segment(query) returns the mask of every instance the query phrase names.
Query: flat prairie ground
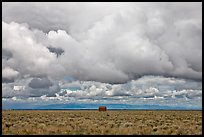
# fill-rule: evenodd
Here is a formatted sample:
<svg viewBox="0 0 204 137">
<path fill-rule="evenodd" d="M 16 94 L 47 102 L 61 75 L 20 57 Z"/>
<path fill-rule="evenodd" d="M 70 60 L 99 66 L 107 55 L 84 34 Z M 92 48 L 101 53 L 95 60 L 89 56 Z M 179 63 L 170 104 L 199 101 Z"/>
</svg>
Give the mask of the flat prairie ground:
<svg viewBox="0 0 204 137">
<path fill-rule="evenodd" d="M 45 135 L 56 134 L 85 135 L 89 134 L 94 135 L 113 135 L 117 134 L 126 135 L 167 135 L 171 134 L 182 135 L 192 135 L 196 134 L 201 135 L 202 133 L 202 111 L 170 111 L 148 110 L 108 110 L 105 112 L 100 112 L 96 110 L 2 110 L 2 135 L 11 134 L 41 134 Z"/>
</svg>

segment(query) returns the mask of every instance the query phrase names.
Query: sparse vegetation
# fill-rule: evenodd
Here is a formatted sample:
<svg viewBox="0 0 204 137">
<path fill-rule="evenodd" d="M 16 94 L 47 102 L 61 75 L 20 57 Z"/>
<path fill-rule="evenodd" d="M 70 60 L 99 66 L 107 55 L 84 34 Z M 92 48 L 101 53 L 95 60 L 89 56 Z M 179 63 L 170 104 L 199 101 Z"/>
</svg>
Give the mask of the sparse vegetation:
<svg viewBox="0 0 204 137">
<path fill-rule="evenodd" d="M 30 134 L 28 135 L 37 134 L 49 135 L 52 134 L 66 134 L 75 135 L 88 134 L 95 135 L 100 134 L 105 135 L 109 134 L 110 135 L 120 134 L 127 135 L 129 134 L 134 135 L 167 135 L 171 134 L 176 135 L 192 135 L 196 134 L 201 135 L 202 133 L 202 111 L 152 111 L 129 110 L 117 111 L 109 110 L 105 112 L 99 112 L 96 110 L 60 110 L 62 111 L 57 110 L 51 111 L 53 110 L 2 110 L 2 133 L 6 135 L 9 134 Z"/>
</svg>

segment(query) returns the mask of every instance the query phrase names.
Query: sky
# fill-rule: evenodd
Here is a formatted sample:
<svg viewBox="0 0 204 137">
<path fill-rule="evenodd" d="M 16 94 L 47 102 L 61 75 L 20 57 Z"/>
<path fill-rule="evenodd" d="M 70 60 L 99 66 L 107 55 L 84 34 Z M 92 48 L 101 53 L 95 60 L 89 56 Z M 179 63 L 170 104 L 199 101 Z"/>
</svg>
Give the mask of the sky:
<svg viewBox="0 0 204 137">
<path fill-rule="evenodd" d="M 136 109 L 138 105 L 155 105 L 159 107 L 164 106 L 191 109 L 202 109 L 202 2 L 143 2 L 77 2 L 2 2 L 2 98 L 3 108 L 34 108 L 53 105 L 57 108 L 65 104 L 111 104 L 134 105 Z"/>
</svg>

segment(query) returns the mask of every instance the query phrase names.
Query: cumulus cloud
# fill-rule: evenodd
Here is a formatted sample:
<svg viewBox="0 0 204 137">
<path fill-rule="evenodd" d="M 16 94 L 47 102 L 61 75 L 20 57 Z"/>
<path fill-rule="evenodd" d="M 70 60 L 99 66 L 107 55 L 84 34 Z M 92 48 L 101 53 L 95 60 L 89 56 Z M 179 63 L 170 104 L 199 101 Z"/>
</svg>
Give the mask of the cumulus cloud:
<svg viewBox="0 0 204 137">
<path fill-rule="evenodd" d="M 15 96 L 18 97 L 26 98 L 29 97 L 37 97 L 45 95 L 48 96 L 55 96 L 55 93 L 57 93 L 61 90 L 60 89 L 58 81 L 51 79 L 47 77 L 29 77 L 25 78 L 17 79 L 13 82 L 9 83 L 2 83 L 2 97 L 10 98 Z"/>
<path fill-rule="evenodd" d="M 13 68 L 7 67 L 3 69 L 2 72 L 2 82 L 14 82 L 14 79 L 18 76 L 19 72 L 12 69 Z"/>
<path fill-rule="evenodd" d="M 17 76 L 19 73 L 11 68 L 7 67 L 8 68 L 4 68 L 2 71 L 2 77 L 8 78 L 12 78 Z"/>
<path fill-rule="evenodd" d="M 140 97 L 149 98 L 161 96 L 170 97 L 182 95 L 188 98 L 195 96 L 196 97 L 201 94 L 200 82 L 194 82 L 194 80 L 202 80 L 202 3 L 115 3 L 17 3 L 10 3 L 4 2 L 2 6 L 2 74 L 3 96 L 21 95 L 34 96 L 43 96 L 41 95 L 53 96 L 61 90 L 65 85 L 69 87 L 70 83 L 83 89 L 77 92 L 69 90 L 70 96 L 77 97 L 94 97 L 98 98 L 107 96 Z M 62 79 L 68 76 L 73 77 L 76 81 L 73 83 L 62 82 Z M 25 86 L 24 90 L 14 91 L 13 86 Z M 88 87 L 81 86 L 88 81 L 95 81 L 94 85 L 84 84 Z M 145 75 L 154 75 L 145 80 Z M 190 83 L 186 82 L 185 78 L 192 80 Z M 167 79 L 153 76 L 166 76 Z M 175 77 L 180 79 L 172 79 L 168 77 Z M 160 81 L 160 86 L 156 81 Z M 64 95 L 64 92 L 59 94 Z M 81 83 L 80 81 L 86 81 Z"/>
<path fill-rule="evenodd" d="M 202 96 L 202 84 L 201 82 L 191 81 L 192 80 L 179 79 L 171 77 L 168 78 L 159 76 L 155 77 L 156 76 L 145 76 L 137 80 L 133 80 L 123 84 L 113 84 L 103 83 L 91 81 L 85 81 L 77 82 L 79 84 L 73 84 L 76 83 L 76 82 L 72 82 L 69 84 L 61 84 L 60 86 L 62 87 L 61 91 L 57 94 L 63 97 L 71 97 L 87 99 L 117 99 L 119 96 L 119 99 L 128 99 L 132 98 L 139 99 L 166 99 L 187 98 L 189 99 L 194 98 L 198 98 Z M 79 88 L 75 88 L 75 90 L 72 90 L 73 85 Z"/>
<path fill-rule="evenodd" d="M 194 108 L 202 108 L 201 104 L 202 104 L 202 82 L 193 82 L 189 80 L 173 78 L 158 77 L 152 76 L 146 76 L 137 80 L 133 80 L 127 83 L 123 84 L 113 84 L 103 83 L 91 81 L 82 81 L 78 82 L 74 81 L 69 84 L 60 84 L 61 90 L 51 96 L 47 95 L 48 94 L 43 95 L 43 94 L 33 97 L 24 98 L 20 96 L 15 96 L 8 98 L 4 98 L 3 103 L 8 103 L 16 102 L 21 103 L 25 102 L 33 104 L 36 104 L 40 106 L 45 105 L 54 104 L 58 106 L 57 104 L 67 104 L 71 103 L 78 104 L 76 103 L 84 104 L 91 103 L 95 104 L 99 103 L 112 104 L 120 104 L 143 105 L 152 105 L 167 106 L 171 107 L 175 106 L 193 109 Z M 191 89 L 187 89 L 185 85 L 189 85 L 194 85 Z M 179 85 L 180 89 L 174 89 Z M 170 86 L 167 88 L 163 87 L 165 86 Z M 148 84 L 142 84 L 146 82 Z M 72 88 L 78 86 L 78 88 Z M 156 85 L 153 83 L 157 83 Z M 138 108 L 138 106 L 135 107 Z"/>
</svg>

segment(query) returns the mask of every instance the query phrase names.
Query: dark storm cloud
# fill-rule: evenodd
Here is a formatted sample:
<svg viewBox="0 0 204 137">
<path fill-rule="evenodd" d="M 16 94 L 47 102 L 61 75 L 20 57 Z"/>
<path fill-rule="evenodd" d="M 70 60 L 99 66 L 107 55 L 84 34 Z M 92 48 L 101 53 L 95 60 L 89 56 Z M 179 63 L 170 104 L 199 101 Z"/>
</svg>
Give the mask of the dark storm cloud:
<svg viewBox="0 0 204 137">
<path fill-rule="evenodd" d="M 54 85 L 48 88 L 49 89 L 43 88 L 42 88 L 38 89 L 40 88 L 30 89 L 30 95 L 28 96 L 35 97 L 39 97 L 45 95 L 49 97 L 55 97 L 55 93 L 60 91 L 60 87 L 56 85 Z"/>
<path fill-rule="evenodd" d="M 12 83 L 16 80 L 13 79 L 10 79 L 2 77 L 2 83 Z"/>
<path fill-rule="evenodd" d="M 57 57 L 61 55 L 64 51 L 64 50 L 60 48 L 48 47 L 46 48 L 48 48 L 50 52 L 54 53 L 58 56 Z"/>
<path fill-rule="evenodd" d="M 2 59 L 6 59 L 7 60 L 11 58 L 12 58 L 13 55 L 12 52 L 8 51 L 9 50 L 2 49 Z"/>
<path fill-rule="evenodd" d="M 52 87 L 52 85 L 51 81 L 47 78 L 46 77 L 44 78 L 33 78 L 29 84 L 29 88 L 30 87 L 34 89 L 35 89 L 38 88 L 36 89 L 41 88 L 49 88 L 51 85 Z"/>
</svg>

